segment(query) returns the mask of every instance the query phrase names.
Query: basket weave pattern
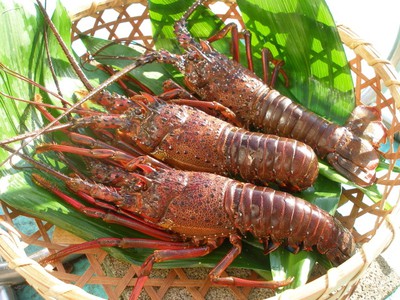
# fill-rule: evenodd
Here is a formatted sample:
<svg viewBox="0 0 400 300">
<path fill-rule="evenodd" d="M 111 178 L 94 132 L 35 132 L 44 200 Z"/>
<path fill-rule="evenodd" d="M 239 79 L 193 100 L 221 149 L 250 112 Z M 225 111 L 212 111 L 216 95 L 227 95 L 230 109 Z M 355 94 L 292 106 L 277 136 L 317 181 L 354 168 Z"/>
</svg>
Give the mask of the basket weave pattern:
<svg viewBox="0 0 400 300">
<path fill-rule="evenodd" d="M 69 274 L 61 263 L 54 265 L 58 270 L 48 273 L 38 264 L 26 257 L 23 250 L 29 245 L 36 245 L 54 251 L 64 248 L 65 241 L 52 241 L 49 231 L 54 225 L 32 218 L 37 226 L 37 232 L 26 234 L 13 228 L 15 221 L 24 214 L 11 208 L 2 203 L 4 214 L 0 216 L 10 231 L 0 231 L 0 254 L 10 262 L 10 266 L 20 272 L 35 289 L 46 298 L 55 297 L 59 299 L 99 299 L 79 289 L 88 284 L 102 284 L 108 299 L 118 299 L 128 287 L 134 286 L 136 281 L 135 275 L 140 267 L 132 265 L 128 266 L 121 277 L 109 276 L 101 264 L 107 263 L 108 255 L 104 250 L 92 250 L 84 252 L 91 266 L 81 275 Z M 400 182 L 399 176 L 388 172 L 379 176 L 379 183 L 384 184 L 383 200 L 377 203 L 367 204 L 363 201 L 364 195 L 359 189 L 349 189 L 344 191 L 339 205 L 346 205 L 350 207 L 347 213 L 337 215 L 341 222 L 348 228 L 354 228 L 353 233 L 357 242 L 363 244 L 361 250 L 348 261 L 337 268 L 329 270 L 327 274 L 296 290 L 288 290 L 276 298 L 286 299 L 303 298 L 312 299 L 322 297 L 335 299 L 350 294 L 355 287 L 359 279 L 371 262 L 375 258 L 390 244 L 398 227 L 399 204 L 391 211 L 384 209 L 385 200 L 394 205 L 399 202 L 398 193 L 393 191 Z M 77 39 L 77 35 L 81 33 L 99 36 L 105 38 L 129 42 L 133 41 L 140 42 L 147 47 L 153 47 L 151 33 L 144 31 L 148 18 L 147 1 L 126 1 L 101 1 L 72 15 L 73 25 L 73 40 Z M 371 45 L 360 39 L 346 27 L 338 26 L 343 43 L 350 49 L 354 56 L 349 61 L 354 77 L 356 97 L 359 104 L 362 100 L 363 91 L 372 89 L 376 96 L 376 104 L 378 108 L 392 115 L 396 117 L 396 111 L 400 106 L 400 84 L 397 73 L 390 63 L 380 58 Z M 211 290 L 211 284 L 207 277 L 193 279 L 182 269 L 173 269 L 163 273 L 160 278 L 150 278 L 145 284 L 145 292 L 152 299 L 162 299 L 171 287 L 185 288 L 186 294 L 196 299 L 203 299 Z M 224 22 L 236 20 L 243 26 L 235 1 L 223 1 L 227 11 L 219 15 Z M 239 299 L 247 299 L 252 296 L 267 297 L 267 294 L 256 294 L 249 288 L 231 287 L 227 293 Z M 369 229 L 362 232 L 357 230 L 357 222 L 366 216 L 374 218 Z M 399 120 L 394 117 L 389 130 L 389 143 L 394 145 L 394 133 L 400 130 Z M 399 152 L 391 146 L 384 156 L 393 161 L 400 158 Z M 84 28 L 83 24 L 85 19 L 91 24 L 91 28 Z M 248 278 L 254 279 L 259 276 L 251 271 Z M 384 87 L 388 88 L 389 92 L 383 92 Z"/>
</svg>

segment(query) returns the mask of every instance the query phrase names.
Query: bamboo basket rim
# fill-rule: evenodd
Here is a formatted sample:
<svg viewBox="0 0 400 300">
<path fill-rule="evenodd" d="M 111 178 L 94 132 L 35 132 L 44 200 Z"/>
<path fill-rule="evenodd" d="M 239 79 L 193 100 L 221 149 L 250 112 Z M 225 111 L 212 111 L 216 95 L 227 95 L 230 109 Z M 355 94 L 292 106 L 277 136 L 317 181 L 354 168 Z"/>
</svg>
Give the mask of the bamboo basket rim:
<svg viewBox="0 0 400 300">
<path fill-rule="evenodd" d="M 351 286 L 356 283 L 374 259 L 380 255 L 391 243 L 399 231 L 400 223 L 400 201 L 397 201 L 392 210 L 384 219 L 372 239 L 363 244 L 357 253 L 344 263 L 337 267 L 328 270 L 326 274 L 298 288 L 287 290 L 269 299 L 307 299 L 326 298 L 342 287 L 346 288 L 340 293 L 345 296 Z M 37 262 L 27 256 L 21 247 L 21 240 L 13 227 L 4 220 L 0 220 L 0 225 L 4 226 L 6 230 L 0 229 L 0 254 L 8 263 L 10 268 L 14 269 L 24 277 L 28 283 L 32 286 L 46 299 L 104 299 L 93 295 L 74 285 L 66 283 L 56 278 Z M 342 42 L 368 63 L 381 78 L 384 86 L 388 88 L 394 100 L 396 109 L 400 109 L 400 77 L 392 64 L 387 60 L 380 58 L 378 53 L 371 44 L 361 38 L 346 25 L 337 25 Z M 106 9 L 129 5 L 133 3 L 147 3 L 147 0 L 102 0 L 93 2 L 89 5 L 78 7 L 73 11 L 69 12 L 72 22 L 85 17 Z M 233 0 L 226 0 L 222 2 L 236 2 Z"/>
</svg>

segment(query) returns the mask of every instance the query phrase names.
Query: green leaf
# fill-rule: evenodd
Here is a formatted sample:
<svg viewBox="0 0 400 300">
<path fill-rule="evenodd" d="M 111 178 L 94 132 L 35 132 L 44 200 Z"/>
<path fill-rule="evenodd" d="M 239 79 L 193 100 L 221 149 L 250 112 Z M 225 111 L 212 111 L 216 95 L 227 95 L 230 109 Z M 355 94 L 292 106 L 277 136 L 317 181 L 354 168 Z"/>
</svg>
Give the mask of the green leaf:
<svg viewBox="0 0 400 300">
<path fill-rule="evenodd" d="M 153 30 L 153 38 L 155 42 L 156 48 L 169 50 L 174 53 L 182 53 L 183 50 L 178 43 L 173 27 L 176 20 L 180 18 L 194 2 L 193 0 L 188 1 L 184 0 L 176 0 L 172 2 L 168 0 L 149 0 L 149 14 Z M 188 28 L 192 35 L 197 38 L 206 39 L 214 34 L 224 27 L 223 23 L 213 12 L 200 5 L 188 20 Z M 214 44 L 217 50 L 223 53 L 229 53 L 229 45 L 223 42 Z"/>
<path fill-rule="evenodd" d="M 269 48 L 275 58 L 284 60 L 285 64 L 283 68 L 289 78 L 290 86 L 289 91 L 285 91 L 282 85 L 277 86 L 278 90 L 290 97 L 292 97 L 304 106 L 320 115 L 338 123 L 343 124 L 355 106 L 355 99 L 353 91 L 353 85 L 350 71 L 343 47 L 333 19 L 324 0 L 299 1 L 295 0 L 275 1 L 239 0 L 237 2 L 241 11 L 246 27 L 252 34 L 252 44 L 255 61 L 260 61 L 261 48 Z M 259 66 L 256 71 L 260 76 L 260 64 L 254 64 Z"/>
</svg>

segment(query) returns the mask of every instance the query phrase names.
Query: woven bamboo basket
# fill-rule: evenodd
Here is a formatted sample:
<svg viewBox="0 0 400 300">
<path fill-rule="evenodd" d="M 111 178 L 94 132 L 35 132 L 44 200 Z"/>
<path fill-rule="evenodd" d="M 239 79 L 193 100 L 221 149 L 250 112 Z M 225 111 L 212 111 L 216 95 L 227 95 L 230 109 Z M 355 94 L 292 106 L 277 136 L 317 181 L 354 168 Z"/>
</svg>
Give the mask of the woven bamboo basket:
<svg viewBox="0 0 400 300">
<path fill-rule="evenodd" d="M 400 130 L 400 125 L 396 114 L 400 104 L 400 84 L 399 77 L 394 67 L 387 61 L 381 58 L 373 47 L 345 26 L 338 26 L 342 41 L 349 53 L 349 63 L 354 76 L 355 88 L 358 105 L 362 100 L 363 91 L 371 89 L 376 97 L 376 106 L 389 117 L 389 135 L 390 147 L 384 154 L 391 164 L 389 170 L 379 175 L 378 183 L 382 185 L 383 200 L 377 203 L 365 203 L 362 191 L 355 189 L 344 189 L 340 203 L 350 206 L 349 213 L 336 215 L 346 227 L 351 228 L 360 248 L 353 257 L 338 267 L 331 269 L 307 284 L 298 288 L 286 291 L 270 299 L 342 299 L 351 295 L 360 279 L 372 262 L 377 257 L 389 246 L 398 230 L 400 213 L 399 194 L 396 188 L 400 183 L 400 175 L 391 172 L 393 165 L 400 157 L 400 151 L 394 148 L 394 134 Z M 81 288 L 86 285 L 99 284 L 103 286 L 108 299 L 117 299 L 136 282 L 135 274 L 140 267 L 133 265 L 126 266 L 121 276 L 107 274 L 108 254 L 102 249 L 84 252 L 90 264 L 87 270 L 80 276 L 67 272 L 63 264 L 56 264 L 57 270 L 47 271 L 34 260 L 26 255 L 24 249 L 29 245 L 36 245 L 53 251 L 63 248 L 67 244 L 76 243 L 80 241 L 66 234 L 49 233 L 53 225 L 39 219 L 31 218 L 37 230 L 28 234 L 17 228 L 15 224 L 19 218 L 30 218 L 30 217 L 1 203 L 4 213 L 1 217 L 3 227 L 0 231 L 0 254 L 8 263 L 10 268 L 20 273 L 37 292 L 47 299 L 100 299 Z M 151 33 L 143 30 L 148 14 L 146 1 L 134 0 L 95 1 L 90 7 L 80 8 L 71 13 L 73 24 L 73 38 L 82 33 L 114 39 L 124 39 L 143 43 L 146 47 L 152 47 Z M 207 277 L 207 270 L 201 275 L 192 276 L 188 270 L 175 269 L 164 271 L 159 277 L 155 275 L 146 282 L 144 291 L 151 299 L 172 298 L 192 298 L 197 299 L 221 297 L 221 293 L 214 297 L 211 285 Z M 256 294 L 249 288 L 241 288 L 231 287 L 226 297 L 241 299 L 271 297 L 272 294 Z M 242 25 L 240 14 L 235 1 L 224 1 L 226 10 L 218 16 L 224 21 L 235 19 Z M 368 221 L 370 228 L 359 231 L 356 223 L 366 217 L 372 217 L 374 221 Z M 384 210 L 385 201 L 393 204 L 393 210 Z M 82 28 L 84 19 L 90 20 L 90 28 Z M 250 278 L 258 278 L 255 273 L 249 272 L 244 275 Z M 122 36 L 119 32 L 125 32 L 127 36 Z M 124 27 L 123 31 L 117 29 Z"/>
</svg>

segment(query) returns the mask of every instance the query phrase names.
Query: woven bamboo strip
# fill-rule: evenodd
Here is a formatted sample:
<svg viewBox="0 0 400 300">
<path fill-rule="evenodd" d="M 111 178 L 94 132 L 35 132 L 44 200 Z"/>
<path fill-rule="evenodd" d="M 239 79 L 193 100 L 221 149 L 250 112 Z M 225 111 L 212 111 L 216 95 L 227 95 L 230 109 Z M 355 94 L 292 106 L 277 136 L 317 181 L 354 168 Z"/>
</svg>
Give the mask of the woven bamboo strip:
<svg viewBox="0 0 400 300">
<path fill-rule="evenodd" d="M 14 269 L 25 278 L 30 285 L 34 287 L 39 294 L 48 299 L 52 298 L 53 299 L 67 300 L 78 299 L 98 300 L 101 299 L 88 293 L 76 286 L 71 284 L 67 284 L 53 276 L 35 261 L 27 257 L 22 247 L 20 249 L 20 239 L 14 234 L 12 234 L 0 228 L 0 248 L 1 256 L 8 262 L 11 269 Z"/>
<path fill-rule="evenodd" d="M 398 110 L 400 107 L 400 82 L 398 74 L 395 68 L 388 60 L 380 58 L 380 56 L 377 52 L 375 48 L 368 42 L 364 40 L 359 37 L 348 27 L 344 25 L 338 25 L 339 33 L 342 40 L 345 45 L 346 45 L 362 58 L 372 67 L 373 67 L 377 75 L 381 77 L 385 86 L 389 88 L 392 95 L 395 101 Z"/>
</svg>

